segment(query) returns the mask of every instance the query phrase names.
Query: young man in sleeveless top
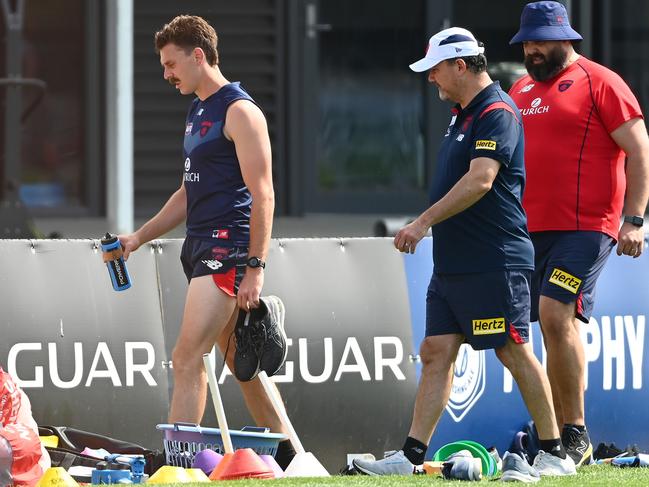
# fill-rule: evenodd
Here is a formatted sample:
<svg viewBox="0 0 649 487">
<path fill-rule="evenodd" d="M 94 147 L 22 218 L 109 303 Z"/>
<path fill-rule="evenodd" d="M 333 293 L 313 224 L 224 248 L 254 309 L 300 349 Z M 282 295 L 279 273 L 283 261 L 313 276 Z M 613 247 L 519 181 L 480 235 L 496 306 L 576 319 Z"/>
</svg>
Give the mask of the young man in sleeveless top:
<svg viewBox="0 0 649 487">
<path fill-rule="evenodd" d="M 280 369 L 286 357 L 286 341 L 283 329 L 284 306 L 276 296 L 260 297 L 264 281 L 264 271 L 273 221 L 274 199 L 271 164 L 271 148 L 266 119 L 258 106 L 238 82 L 230 83 L 219 70 L 216 32 L 203 18 L 181 14 L 155 34 L 155 44 L 166 79 L 183 95 L 195 94 L 186 119 L 182 158 L 179 162 L 184 172 L 180 187 L 157 214 L 134 233 L 120 237 L 126 257 L 143 244 L 164 234 L 186 220 L 187 231 L 181 257 L 183 268 L 189 282 L 181 328 L 172 354 L 174 382 L 169 421 L 199 423 L 204 413 L 207 391 L 202 355 L 217 344 L 239 381 L 249 411 L 258 425 L 270 427 L 274 432 L 282 432 L 283 428 L 256 374 L 261 369 L 272 375 Z M 277 463 L 286 468 L 294 453 L 289 441 L 282 441 L 277 452 Z M 246 312 L 266 326 L 264 334 L 250 333 L 251 326 L 241 326 Z M 236 327 L 236 347 L 228 346 Z"/>
</svg>

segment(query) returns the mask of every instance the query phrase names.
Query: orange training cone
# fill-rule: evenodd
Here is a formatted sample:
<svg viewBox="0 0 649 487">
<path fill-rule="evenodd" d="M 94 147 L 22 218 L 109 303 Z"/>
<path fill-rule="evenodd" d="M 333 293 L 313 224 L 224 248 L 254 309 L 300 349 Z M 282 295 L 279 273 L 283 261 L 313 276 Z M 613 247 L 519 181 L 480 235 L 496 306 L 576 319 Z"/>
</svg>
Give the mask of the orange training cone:
<svg viewBox="0 0 649 487">
<path fill-rule="evenodd" d="M 222 458 L 218 464 L 213 470 L 209 476 L 210 480 L 219 480 L 221 473 L 231 461 L 235 453 L 226 453 Z"/>
<path fill-rule="evenodd" d="M 226 455 L 210 476 L 210 480 L 229 480 L 245 478 L 268 479 L 275 477 L 273 470 L 250 448 L 243 448 L 235 451 L 229 460 L 225 459 L 230 455 Z M 225 467 L 221 467 L 225 462 Z"/>
</svg>

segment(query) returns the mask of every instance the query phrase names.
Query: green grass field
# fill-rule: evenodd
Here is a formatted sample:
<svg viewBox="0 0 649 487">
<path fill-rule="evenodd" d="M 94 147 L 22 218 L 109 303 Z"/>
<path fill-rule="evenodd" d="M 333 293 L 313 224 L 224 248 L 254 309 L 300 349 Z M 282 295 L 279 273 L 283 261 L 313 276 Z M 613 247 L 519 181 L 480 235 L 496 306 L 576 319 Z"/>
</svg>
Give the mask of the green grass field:
<svg viewBox="0 0 649 487">
<path fill-rule="evenodd" d="M 414 487 L 436 485 L 471 485 L 466 481 L 445 481 L 440 477 L 421 475 L 407 477 L 403 476 L 377 477 L 359 476 L 334 476 L 327 478 L 297 478 L 270 480 L 251 480 L 219 481 L 218 486 L 246 487 L 262 485 L 284 487 L 340 486 L 359 487 L 379 486 L 386 487 Z M 620 468 L 607 465 L 594 465 L 580 469 L 577 476 L 558 478 L 551 478 L 545 477 L 535 485 L 552 486 L 632 486 L 645 487 L 649 486 L 649 468 Z M 195 483 L 191 487 L 199 487 L 205 484 Z M 187 487 L 190 484 L 168 484 Z M 483 479 L 482 483 L 491 482 L 491 479 Z"/>
</svg>

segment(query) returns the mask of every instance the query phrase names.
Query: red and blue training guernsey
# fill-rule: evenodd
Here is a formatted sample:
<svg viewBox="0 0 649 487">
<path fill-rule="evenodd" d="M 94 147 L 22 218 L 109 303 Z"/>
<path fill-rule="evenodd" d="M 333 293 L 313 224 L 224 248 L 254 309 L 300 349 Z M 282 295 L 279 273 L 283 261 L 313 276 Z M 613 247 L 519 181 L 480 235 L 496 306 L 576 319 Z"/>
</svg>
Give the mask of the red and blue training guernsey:
<svg viewBox="0 0 649 487">
<path fill-rule="evenodd" d="M 552 79 L 540 82 L 527 75 L 517 81 L 510 90 L 510 95 L 521 111 L 525 130 L 525 160 L 527 180 L 523 201 L 528 217 L 529 232 L 548 231 L 598 231 L 617 239 L 626 188 L 625 154 L 609 135 L 627 121 L 642 116 L 638 101 L 624 81 L 614 72 L 582 56 Z"/>
<path fill-rule="evenodd" d="M 533 247 L 527 230 L 525 213 L 522 207 L 521 198 L 525 183 L 523 127 L 518 110 L 508 95 L 495 82 L 485 88 L 463 109 L 458 104 L 453 110 L 454 114 L 438 154 L 436 171 L 430 193 L 431 205 L 441 198 L 468 172 L 472 159 L 484 157 L 499 161 L 501 166 L 490 190 L 472 206 L 432 227 L 434 272 L 438 274 L 457 274 L 490 272 L 511 269 L 533 269 Z"/>
<path fill-rule="evenodd" d="M 237 100 L 248 100 L 254 102 L 237 81 L 222 87 L 216 92 L 202 101 L 198 97 L 193 101 L 187 116 L 184 140 L 184 185 L 187 197 L 187 236 L 205 239 L 218 239 L 219 245 L 248 247 L 249 243 L 249 225 L 252 197 L 243 179 L 234 143 L 226 138 L 223 131 L 228 107 Z"/>
</svg>

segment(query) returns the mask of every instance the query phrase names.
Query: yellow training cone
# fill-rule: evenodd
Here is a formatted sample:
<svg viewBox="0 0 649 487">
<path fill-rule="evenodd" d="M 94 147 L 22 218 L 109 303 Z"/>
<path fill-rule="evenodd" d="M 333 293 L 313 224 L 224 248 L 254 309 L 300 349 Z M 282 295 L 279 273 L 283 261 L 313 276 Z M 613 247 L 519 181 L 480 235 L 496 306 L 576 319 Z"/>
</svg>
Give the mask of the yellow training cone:
<svg viewBox="0 0 649 487">
<path fill-rule="evenodd" d="M 49 467 L 36 485 L 36 487 L 79 487 L 79 485 L 63 467 Z"/>
<path fill-rule="evenodd" d="M 53 435 L 49 435 L 47 436 L 41 436 L 39 437 L 42 444 L 46 447 L 53 448 L 57 448 L 58 446 L 59 440 L 58 436 Z"/>
<path fill-rule="evenodd" d="M 193 481 L 185 468 L 166 465 L 161 467 L 146 481 L 148 483 L 161 484 L 184 483 Z"/>
<path fill-rule="evenodd" d="M 199 468 L 190 468 L 186 470 L 191 480 L 191 482 L 210 482 L 210 480 L 208 476 Z"/>
</svg>

